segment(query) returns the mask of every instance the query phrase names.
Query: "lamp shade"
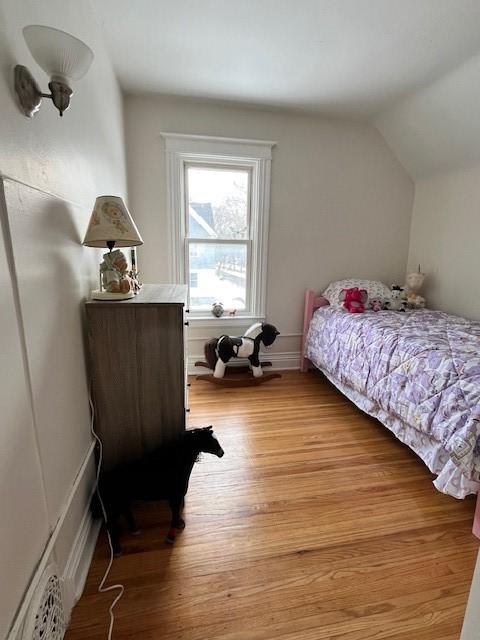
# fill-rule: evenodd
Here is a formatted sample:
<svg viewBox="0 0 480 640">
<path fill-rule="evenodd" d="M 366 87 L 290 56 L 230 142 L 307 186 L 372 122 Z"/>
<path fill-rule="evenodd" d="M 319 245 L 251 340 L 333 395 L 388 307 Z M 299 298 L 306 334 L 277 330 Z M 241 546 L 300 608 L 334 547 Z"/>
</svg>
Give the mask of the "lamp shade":
<svg viewBox="0 0 480 640">
<path fill-rule="evenodd" d="M 122 198 L 117 196 L 97 196 L 84 240 L 82 245 L 100 248 L 108 246 L 107 242 L 115 242 L 115 247 L 129 247 L 141 245 L 143 241 L 133 220 Z"/>
<path fill-rule="evenodd" d="M 23 28 L 23 34 L 27 45 L 34 59 L 50 77 L 64 80 L 79 80 L 86 74 L 94 58 L 93 52 L 87 45 L 77 38 L 63 31 L 50 27 L 39 25 L 30 25 Z"/>
</svg>

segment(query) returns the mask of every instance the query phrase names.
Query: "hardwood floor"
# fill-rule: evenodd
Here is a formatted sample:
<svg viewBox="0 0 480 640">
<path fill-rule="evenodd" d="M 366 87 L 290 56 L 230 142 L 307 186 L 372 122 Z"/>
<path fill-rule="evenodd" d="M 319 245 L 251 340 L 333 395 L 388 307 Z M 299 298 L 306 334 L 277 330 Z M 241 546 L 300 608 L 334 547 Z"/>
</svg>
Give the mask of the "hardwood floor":
<svg viewBox="0 0 480 640">
<path fill-rule="evenodd" d="M 287 372 L 283 378 L 259 387 L 228 389 L 192 381 L 190 426 L 213 425 L 226 454 L 221 460 L 205 455 L 193 472 L 186 507 L 187 527 L 172 548 L 164 543 L 168 516 L 164 506 L 148 505 L 139 510 L 141 537 L 124 536 L 124 555 L 115 560 L 109 583 L 121 581 L 127 590 L 116 609 L 114 640 L 328 640 L 458 640 L 479 543 L 471 534 L 474 500 L 459 501 L 436 492 L 424 464 L 377 422 L 361 413 L 317 373 Z M 106 638 L 111 594 L 100 595 L 95 591 L 108 561 L 105 536 L 101 534 L 84 593 L 73 614 L 67 640 L 97 640 Z"/>
</svg>

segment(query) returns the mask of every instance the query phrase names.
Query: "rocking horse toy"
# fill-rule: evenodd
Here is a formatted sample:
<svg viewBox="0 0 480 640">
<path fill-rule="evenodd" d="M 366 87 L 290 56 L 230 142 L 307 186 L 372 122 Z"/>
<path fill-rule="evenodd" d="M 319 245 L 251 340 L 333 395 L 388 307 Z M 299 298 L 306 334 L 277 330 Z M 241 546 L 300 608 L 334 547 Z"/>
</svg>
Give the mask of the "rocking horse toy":
<svg viewBox="0 0 480 640">
<path fill-rule="evenodd" d="M 270 373 L 264 375 L 262 367 L 271 366 L 271 362 L 259 362 L 259 350 L 262 343 L 266 346 L 272 345 L 279 333 L 275 326 L 267 323 L 256 323 L 251 325 L 243 336 L 235 337 L 223 335 L 218 338 L 213 338 L 205 343 L 204 351 L 206 361 L 197 361 L 194 365 L 208 368 L 213 370 L 213 374 L 205 374 L 197 376 L 197 379 L 205 380 L 217 385 L 230 386 L 247 386 L 258 385 L 272 379 L 281 377 L 280 373 Z M 247 373 L 250 368 L 253 376 L 234 379 L 224 378 L 226 372 Z M 227 366 L 232 358 L 246 358 L 250 361 L 248 366 Z"/>
</svg>

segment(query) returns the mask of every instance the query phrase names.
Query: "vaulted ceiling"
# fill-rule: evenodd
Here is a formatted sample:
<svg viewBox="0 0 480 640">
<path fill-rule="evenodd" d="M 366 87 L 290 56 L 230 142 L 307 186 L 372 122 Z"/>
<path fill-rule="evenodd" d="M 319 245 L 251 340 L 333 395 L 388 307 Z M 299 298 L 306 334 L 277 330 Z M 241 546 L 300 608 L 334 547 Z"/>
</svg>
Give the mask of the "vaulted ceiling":
<svg viewBox="0 0 480 640">
<path fill-rule="evenodd" d="M 331 115 L 368 119 L 373 117 L 420 88 L 433 82 L 459 65 L 480 50 L 480 1 L 474 0 L 92 0 L 104 27 L 105 35 L 121 85 L 128 92 L 150 92 L 226 100 L 252 104 L 310 110 Z"/>
</svg>

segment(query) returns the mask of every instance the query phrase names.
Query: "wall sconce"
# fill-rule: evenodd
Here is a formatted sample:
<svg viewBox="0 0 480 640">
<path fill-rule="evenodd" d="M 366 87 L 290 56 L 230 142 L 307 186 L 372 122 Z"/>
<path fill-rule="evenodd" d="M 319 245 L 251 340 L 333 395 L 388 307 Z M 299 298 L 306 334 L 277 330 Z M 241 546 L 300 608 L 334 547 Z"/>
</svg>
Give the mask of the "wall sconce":
<svg viewBox="0 0 480 640">
<path fill-rule="evenodd" d="M 32 117 L 39 109 L 44 97 L 52 100 L 60 115 L 69 107 L 71 96 L 73 92 L 70 86 L 70 80 L 80 80 L 87 72 L 90 67 L 94 57 L 92 50 L 80 40 L 65 32 L 54 28 L 38 25 L 30 25 L 23 28 L 23 34 L 27 45 L 34 59 L 50 78 L 49 87 L 51 94 L 42 93 L 34 78 L 25 66 L 19 64 L 15 68 L 15 88 L 22 111 L 28 117 Z"/>
</svg>

